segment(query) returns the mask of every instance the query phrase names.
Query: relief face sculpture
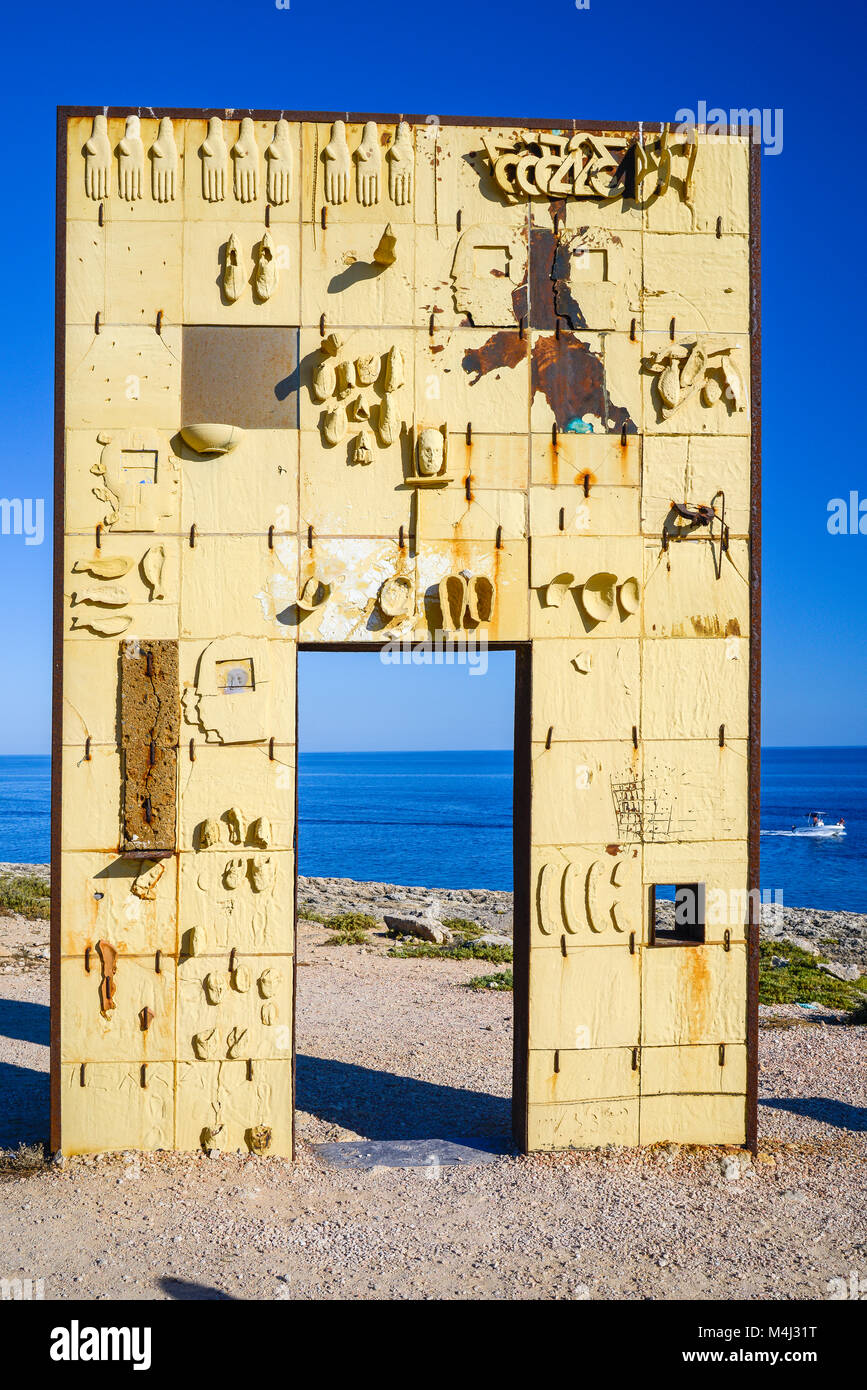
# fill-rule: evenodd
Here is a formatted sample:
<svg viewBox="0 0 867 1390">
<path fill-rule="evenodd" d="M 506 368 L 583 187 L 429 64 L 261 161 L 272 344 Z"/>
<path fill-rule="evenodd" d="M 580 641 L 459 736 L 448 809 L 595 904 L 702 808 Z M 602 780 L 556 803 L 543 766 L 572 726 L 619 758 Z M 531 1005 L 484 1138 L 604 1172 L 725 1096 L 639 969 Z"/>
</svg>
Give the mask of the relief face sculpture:
<svg viewBox="0 0 867 1390">
<path fill-rule="evenodd" d="M 442 433 L 438 429 L 426 428 L 420 432 L 417 448 L 418 470 L 421 477 L 435 477 L 441 472 L 444 460 L 444 441 Z"/>
<path fill-rule="evenodd" d="M 451 271 L 454 305 L 457 314 L 466 314 L 474 326 L 495 326 L 515 323 L 525 311 L 528 260 L 526 230 L 507 224 L 484 223 L 467 228 L 457 244 Z M 524 286 L 523 301 L 516 312 L 516 290 Z"/>
</svg>

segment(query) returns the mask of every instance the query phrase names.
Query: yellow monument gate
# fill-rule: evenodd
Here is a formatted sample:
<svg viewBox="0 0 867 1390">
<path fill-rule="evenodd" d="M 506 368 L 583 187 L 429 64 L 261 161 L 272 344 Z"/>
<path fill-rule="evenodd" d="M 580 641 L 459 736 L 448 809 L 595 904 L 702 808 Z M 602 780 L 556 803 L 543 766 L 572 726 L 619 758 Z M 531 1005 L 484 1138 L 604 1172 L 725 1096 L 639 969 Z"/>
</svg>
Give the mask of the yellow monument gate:
<svg viewBox="0 0 867 1390">
<path fill-rule="evenodd" d="M 516 650 L 514 1138 L 522 1149 L 680 1142 L 754 1144 L 756 1111 L 758 706 L 758 154 L 746 136 L 652 126 L 196 111 L 139 114 L 64 109 L 59 113 L 55 671 L 52 976 L 52 1144 L 68 1153 L 132 1148 L 293 1153 L 296 658 L 299 648 L 373 649 L 397 641 L 444 647 L 482 641 Z"/>
</svg>

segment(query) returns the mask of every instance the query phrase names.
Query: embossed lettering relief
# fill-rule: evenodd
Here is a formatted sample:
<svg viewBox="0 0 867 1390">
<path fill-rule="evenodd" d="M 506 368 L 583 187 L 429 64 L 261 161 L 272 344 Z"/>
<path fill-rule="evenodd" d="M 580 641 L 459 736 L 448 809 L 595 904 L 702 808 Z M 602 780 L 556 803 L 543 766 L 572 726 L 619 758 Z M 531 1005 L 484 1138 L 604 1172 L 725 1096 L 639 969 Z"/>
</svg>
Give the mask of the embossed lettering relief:
<svg viewBox="0 0 867 1390">
<path fill-rule="evenodd" d="M 537 926 L 543 935 L 555 935 L 563 930 L 572 935 L 588 934 L 587 939 L 641 931 L 641 919 L 638 890 L 640 883 L 639 865 L 635 853 L 626 853 L 594 859 L 588 855 L 579 861 L 548 861 L 542 864 L 536 880 L 536 912 Z"/>
<path fill-rule="evenodd" d="M 482 138 L 490 170 L 497 188 L 511 201 L 532 198 L 595 199 L 606 201 L 625 196 L 649 205 L 666 192 L 672 182 L 673 160 L 678 160 L 680 198 L 687 202 L 697 144 L 684 139 L 673 141 L 667 133 L 646 141 L 635 136 L 612 136 L 581 132 L 544 131 L 514 140 L 493 131 Z"/>
</svg>

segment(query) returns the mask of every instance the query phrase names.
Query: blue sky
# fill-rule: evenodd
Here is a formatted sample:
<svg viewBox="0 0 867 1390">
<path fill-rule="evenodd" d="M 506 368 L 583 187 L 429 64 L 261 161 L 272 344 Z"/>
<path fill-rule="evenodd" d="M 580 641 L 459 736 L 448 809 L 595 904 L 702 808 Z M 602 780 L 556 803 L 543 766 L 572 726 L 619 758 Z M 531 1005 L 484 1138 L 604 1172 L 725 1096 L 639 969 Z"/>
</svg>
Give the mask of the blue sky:
<svg viewBox="0 0 867 1390">
<path fill-rule="evenodd" d="M 862 5 L 766 3 L 745 8 L 707 4 L 682 12 L 626 0 L 592 0 L 585 11 L 569 0 L 486 0 L 364 6 L 344 0 L 293 0 L 287 10 L 268 0 L 180 0 L 168 10 L 91 1 L 84 7 L 53 3 L 9 8 L 4 15 L 5 175 L 1 182 L 6 327 L 0 361 L 0 408 L 4 422 L 0 497 L 50 498 L 52 465 L 54 162 L 56 104 L 372 110 L 441 114 L 671 120 L 682 107 L 783 109 L 783 151 L 763 158 L 764 542 L 764 742 L 774 744 L 867 743 L 867 603 L 867 536 L 830 536 L 826 526 L 828 501 L 867 488 L 858 412 L 863 402 L 865 298 L 865 186 L 858 160 L 866 22 Z M 0 753 L 48 751 L 50 723 L 50 544 L 26 546 L 22 537 L 0 535 L 0 665 Z M 432 746 L 502 746 L 510 740 L 510 662 L 503 658 L 483 681 L 459 672 L 411 671 L 398 681 L 376 661 L 354 680 L 355 698 L 370 717 L 357 720 L 359 746 L 382 746 L 382 708 L 406 708 L 408 692 L 438 712 L 426 735 Z M 333 667 L 324 659 L 305 679 L 305 702 L 333 700 Z"/>
</svg>

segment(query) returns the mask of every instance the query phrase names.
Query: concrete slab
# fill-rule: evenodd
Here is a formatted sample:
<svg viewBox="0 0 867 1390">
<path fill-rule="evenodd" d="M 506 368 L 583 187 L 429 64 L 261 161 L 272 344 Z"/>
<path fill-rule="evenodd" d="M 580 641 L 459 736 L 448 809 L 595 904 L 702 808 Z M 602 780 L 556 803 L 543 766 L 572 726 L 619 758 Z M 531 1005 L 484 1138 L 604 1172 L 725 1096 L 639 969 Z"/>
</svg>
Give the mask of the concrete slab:
<svg viewBox="0 0 867 1390">
<path fill-rule="evenodd" d="M 360 1169 L 369 1169 L 377 1167 L 408 1168 L 432 1168 L 455 1165 L 469 1166 L 492 1162 L 505 1155 L 517 1152 L 510 1141 L 504 1138 L 486 1138 L 463 1140 L 450 1140 L 434 1138 L 428 1140 L 378 1141 L 354 1141 L 327 1143 L 314 1145 L 315 1153 L 330 1166 Z"/>
</svg>

